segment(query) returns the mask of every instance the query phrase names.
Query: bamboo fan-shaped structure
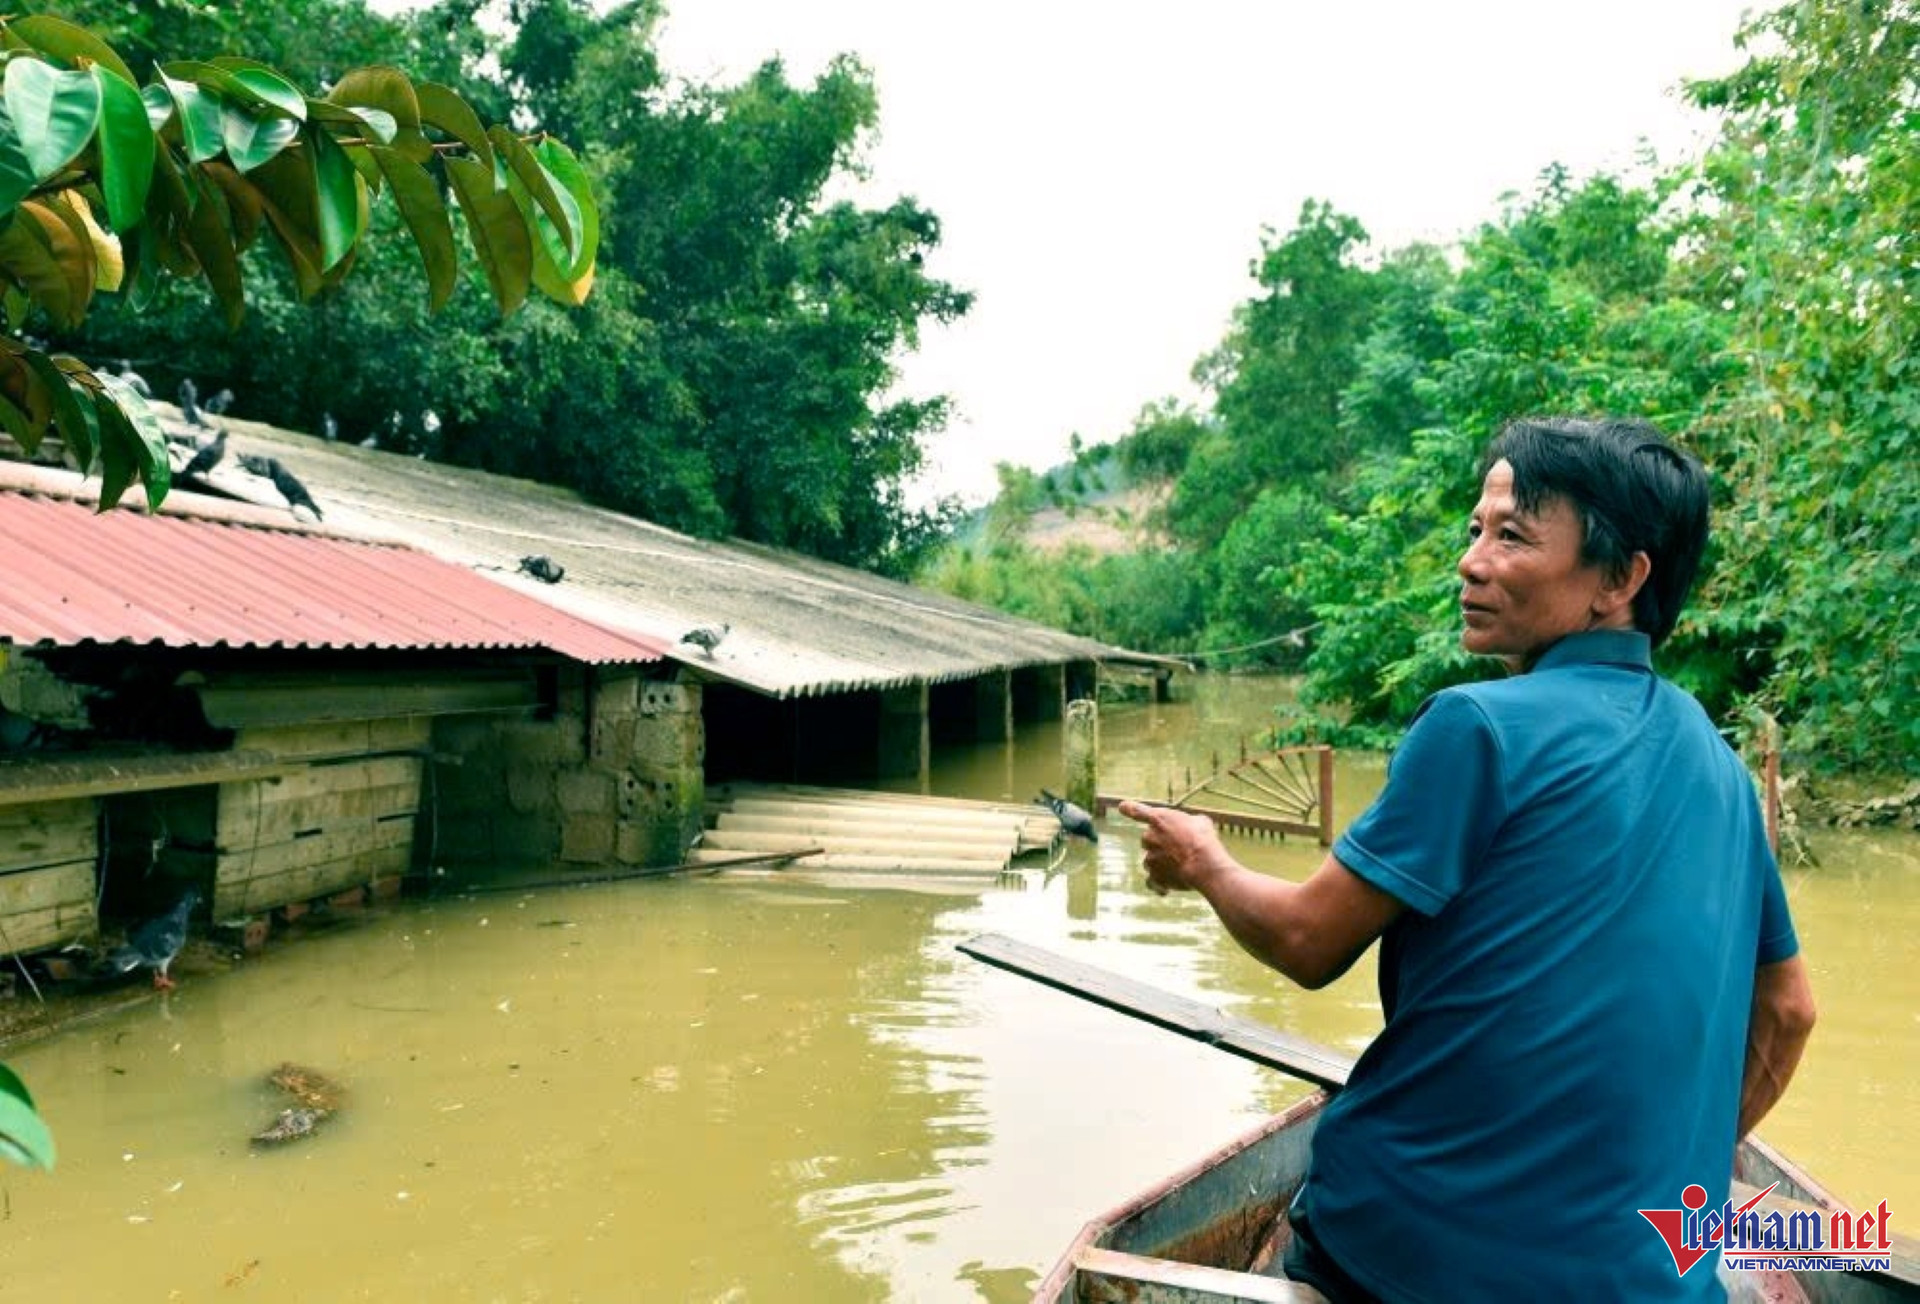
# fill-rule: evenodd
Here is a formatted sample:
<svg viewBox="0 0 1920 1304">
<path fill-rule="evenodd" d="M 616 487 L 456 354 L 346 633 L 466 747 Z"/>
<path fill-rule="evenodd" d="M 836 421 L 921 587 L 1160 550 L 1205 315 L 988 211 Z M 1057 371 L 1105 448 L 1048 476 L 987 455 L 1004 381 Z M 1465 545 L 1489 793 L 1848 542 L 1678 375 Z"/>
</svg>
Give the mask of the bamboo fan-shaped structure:
<svg viewBox="0 0 1920 1304">
<path fill-rule="evenodd" d="M 1185 777 L 1185 787 L 1177 790 L 1170 779 L 1164 804 L 1209 817 L 1222 829 L 1262 836 L 1298 835 L 1315 837 L 1324 847 L 1332 844 L 1333 754 L 1329 745 L 1286 746 L 1251 756 L 1243 746 L 1239 761 L 1222 768 L 1216 754 L 1212 772 L 1196 782 L 1190 771 Z M 1121 797 L 1101 795 L 1098 801 L 1102 812 L 1121 801 Z"/>
</svg>

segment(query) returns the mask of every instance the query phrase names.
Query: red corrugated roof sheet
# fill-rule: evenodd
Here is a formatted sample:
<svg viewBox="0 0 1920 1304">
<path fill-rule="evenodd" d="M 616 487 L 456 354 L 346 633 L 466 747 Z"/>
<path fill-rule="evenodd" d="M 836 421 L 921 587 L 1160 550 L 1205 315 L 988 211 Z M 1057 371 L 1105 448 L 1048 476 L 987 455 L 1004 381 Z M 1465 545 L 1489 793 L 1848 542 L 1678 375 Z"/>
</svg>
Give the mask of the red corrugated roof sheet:
<svg viewBox="0 0 1920 1304">
<path fill-rule="evenodd" d="M 434 649 L 545 649 L 588 663 L 655 661 L 667 651 L 663 642 L 603 628 L 458 566 L 416 551 L 328 536 L 122 509 L 99 514 L 86 503 L 0 491 L 0 637 L 22 646 L 68 646 L 86 643 L 155 643 L 172 646 Z"/>
</svg>

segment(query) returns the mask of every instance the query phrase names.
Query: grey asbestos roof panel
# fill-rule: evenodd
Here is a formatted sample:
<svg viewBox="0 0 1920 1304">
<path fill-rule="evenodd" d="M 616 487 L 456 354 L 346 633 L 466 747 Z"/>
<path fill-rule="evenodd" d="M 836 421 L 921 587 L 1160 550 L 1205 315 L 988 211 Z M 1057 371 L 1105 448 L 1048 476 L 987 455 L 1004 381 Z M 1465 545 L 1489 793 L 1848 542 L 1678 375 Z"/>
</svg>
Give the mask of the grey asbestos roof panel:
<svg viewBox="0 0 1920 1304">
<path fill-rule="evenodd" d="M 610 629 L 673 642 L 694 626 L 728 623 L 732 629 L 710 658 L 692 647 L 675 647 L 669 654 L 698 671 L 778 698 L 959 679 L 999 669 L 1082 660 L 1156 660 L 865 572 L 757 545 L 701 540 L 588 504 L 567 490 L 291 433 L 248 421 L 230 421 L 229 455 L 215 481 L 261 504 L 281 501 L 268 482 L 233 469 L 241 452 L 275 456 L 302 481 L 325 513 L 327 526 L 412 544 Z M 561 583 L 547 585 L 519 572 L 520 558 L 538 554 L 565 568 Z"/>
</svg>

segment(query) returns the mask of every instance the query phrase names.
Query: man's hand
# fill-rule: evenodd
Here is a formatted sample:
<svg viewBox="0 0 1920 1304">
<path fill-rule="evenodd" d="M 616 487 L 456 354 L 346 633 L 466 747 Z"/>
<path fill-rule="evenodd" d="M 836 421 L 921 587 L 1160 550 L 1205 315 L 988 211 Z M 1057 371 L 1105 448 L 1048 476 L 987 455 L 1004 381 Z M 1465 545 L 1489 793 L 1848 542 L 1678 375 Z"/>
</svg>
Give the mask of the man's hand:
<svg viewBox="0 0 1920 1304">
<path fill-rule="evenodd" d="M 1149 887 L 1163 895 L 1173 889 L 1199 890 L 1205 880 L 1234 865 L 1210 819 L 1166 806 L 1125 800 L 1117 807 L 1119 814 L 1143 824 L 1141 843 Z"/>
</svg>

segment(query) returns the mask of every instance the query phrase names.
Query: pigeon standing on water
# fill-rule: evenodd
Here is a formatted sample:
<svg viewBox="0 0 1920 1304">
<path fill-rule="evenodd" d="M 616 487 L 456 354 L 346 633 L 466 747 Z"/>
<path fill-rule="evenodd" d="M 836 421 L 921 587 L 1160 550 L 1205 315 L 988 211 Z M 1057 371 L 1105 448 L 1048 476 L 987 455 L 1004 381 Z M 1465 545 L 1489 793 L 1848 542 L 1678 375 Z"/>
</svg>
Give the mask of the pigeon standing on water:
<svg viewBox="0 0 1920 1304">
<path fill-rule="evenodd" d="M 1080 836 L 1091 842 L 1097 842 L 1097 834 L 1092 817 L 1086 810 L 1071 802 L 1059 797 L 1043 788 L 1037 803 L 1048 806 L 1060 821 L 1063 831 L 1070 836 Z"/>
<path fill-rule="evenodd" d="M 730 631 L 730 623 L 724 623 L 718 626 L 700 626 L 688 631 L 680 638 L 679 643 L 700 649 L 705 656 L 711 658 L 714 651 Z"/>
<path fill-rule="evenodd" d="M 189 886 L 171 912 L 138 924 L 130 931 L 127 943 L 108 954 L 105 965 L 115 973 L 124 973 L 143 967 L 153 970 L 155 989 L 170 990 L 176 985 L 168 973 L 169 966 L 185 944 L 191 913 L 202 896 L 197 888 Z"/>
</svg>

